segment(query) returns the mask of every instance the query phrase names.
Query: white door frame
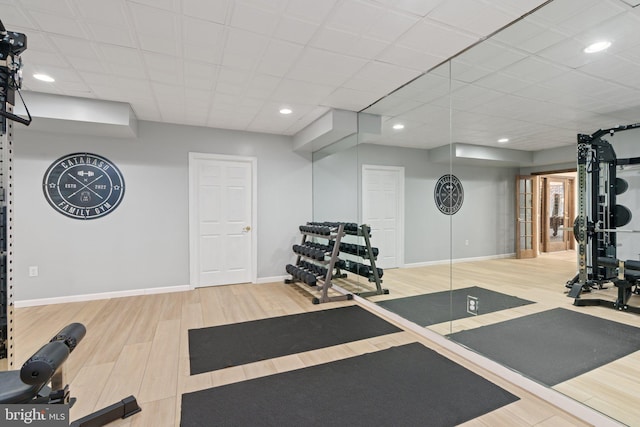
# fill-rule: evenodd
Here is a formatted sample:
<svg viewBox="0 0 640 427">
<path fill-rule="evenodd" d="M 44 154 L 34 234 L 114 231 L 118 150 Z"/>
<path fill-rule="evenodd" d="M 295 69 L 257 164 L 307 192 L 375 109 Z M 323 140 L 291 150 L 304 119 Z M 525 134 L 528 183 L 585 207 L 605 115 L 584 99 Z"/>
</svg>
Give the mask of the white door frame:
<svg viewBox="0 0 640 427">
<path fill-rule="evenodd" d="M 397 221 L 398 231 L 396 241 L 396 248 L 398 269 L 404 267 L 404 245 L 405 233 L 404 220 L 405 206 L 404 197 L 405 189 L 405 168 L 398 166 L 387 166 L 363 164 L 361 174 L 361 209 L 360 216 L 361 222 L 364 222 L 364 206 L 365 201 L 364 180 L 365 171 L 374 170 L 395 171 L 399 176 L 398 185 L 399 183 L 397 203 Z"/>
<path fill-rule="evenodd" d="M 251 273 L 250 275 L 252 283 L 257 283 L 257 239 L 258 235 L 257 222 L 257 157 L 252 157 L 190 152 L 189 155 L 189 258 L 190 272 L 190 289 L 195 289 L 197 283 L 198 271 L 199 268 L 197 255 L 198 251 L 198 223 L 197 219 L 198 207 L 196 195 L 197 191 L 196 185 L 197 181 L 197 170 L 194 163 L 199 160 L 230 161 L 251 163 L 252 179 L 251 212 L 251 229 L 252 235 L 251 242 Z"/>
</svg>

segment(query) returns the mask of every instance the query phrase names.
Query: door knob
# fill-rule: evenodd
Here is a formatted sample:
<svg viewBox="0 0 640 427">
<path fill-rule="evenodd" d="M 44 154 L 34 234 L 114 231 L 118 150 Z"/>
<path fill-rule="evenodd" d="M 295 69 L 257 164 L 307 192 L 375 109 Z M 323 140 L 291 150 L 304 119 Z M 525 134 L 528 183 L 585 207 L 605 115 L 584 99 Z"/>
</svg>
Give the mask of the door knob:
<svg viewBox="0 0 640 427">
<path fill-rule="evenodd" d="M 251 230 L 251 227 L 249 226 L 247 226 L 242 229 L 244 230 L 242 231 L 247 232 Z"/>
</svg>

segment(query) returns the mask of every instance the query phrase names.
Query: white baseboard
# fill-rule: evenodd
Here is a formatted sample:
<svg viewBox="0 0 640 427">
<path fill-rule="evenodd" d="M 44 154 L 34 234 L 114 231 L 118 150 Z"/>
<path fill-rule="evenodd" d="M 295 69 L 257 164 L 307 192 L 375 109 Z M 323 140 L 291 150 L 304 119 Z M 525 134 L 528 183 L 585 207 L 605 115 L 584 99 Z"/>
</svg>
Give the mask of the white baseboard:
<svg viewBox="0 0 640 427">
<path fill-rule="evenodd" d="M 488 256 L 465 258 L 451 259 L 447 259 L 432 261 L 404 264 L 402 268 L 413 268 L 445 264 L 454 263 L 452 264 L 466 262 L 482 261 L 498 259 L 515 258 L 516 254 L 514 253 L 510 253 L 508 254 L 501 254 Z"/>
<path fill-rule="evenodd" d="M 189 285 L 173 286 L 141 289 L 118 291 L 99 293 L 47 298 L 15 301 L 13 305 L 17 308 L 46 305 L 74 302 L 79 302 L 133 296 L 156 294 L 162 293 L 181 292 L 191 290 Z"/>
<path fill-rule="evenodd" d="M 73 302 L 79 302 L 114 298 L 145 295 L 164 293 L 179 292 L 188 291 L 194 289 L 189 285 L 183 285 L 181 286 L 173 286 L 141 289 L 117 291 L 100 293 L 76 295 L 26 300 L 15 301 L 13 305 L 17 308 L 57 304 Z M 277 276 L 260 278 L 256 279 L 256 284 L 260 284 L 278 282 L 284 281 L 288 276 L 284 275 L 282 276 Z"/>
<path fill-rule="evenodd" d="M 281 275 L 283 276 L 278 276 L 268 277 L 258 278 L 255 283 L 257 284 L 261 284 L 278 282 L 282 282 L 286 279 L 291 277 L 288 275 Z"/>
</svg>

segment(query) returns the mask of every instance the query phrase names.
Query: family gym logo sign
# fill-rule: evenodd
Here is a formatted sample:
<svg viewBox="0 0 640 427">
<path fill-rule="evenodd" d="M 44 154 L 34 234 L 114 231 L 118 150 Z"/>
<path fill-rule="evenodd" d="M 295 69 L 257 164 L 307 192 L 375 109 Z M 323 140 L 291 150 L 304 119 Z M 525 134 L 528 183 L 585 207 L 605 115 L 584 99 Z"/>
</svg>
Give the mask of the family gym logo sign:
<svg viewBox="0 0 640 427">
<path fill-rule="evenodd" d="M 0 426 L 26 426 L 49 427 L 69 427 L 69 409 L 68 405 L 56 405 L 34 404 L 30 405 L 10 404 L 0 405 Z"/>
<path fill-rule="evenodd" d="M 102 156 L 86 153 L 74 153 L 63 157 L 55 161 L 46 171 L 43 181 L 43 190 L 48 203 L 56 210 L 62 214 L 75 219 L 92 219 L 104 216 L 114 210 L 122 200 L 124 193 L 124 182 L 121 172 L 112 162 Z"/>
</svg>

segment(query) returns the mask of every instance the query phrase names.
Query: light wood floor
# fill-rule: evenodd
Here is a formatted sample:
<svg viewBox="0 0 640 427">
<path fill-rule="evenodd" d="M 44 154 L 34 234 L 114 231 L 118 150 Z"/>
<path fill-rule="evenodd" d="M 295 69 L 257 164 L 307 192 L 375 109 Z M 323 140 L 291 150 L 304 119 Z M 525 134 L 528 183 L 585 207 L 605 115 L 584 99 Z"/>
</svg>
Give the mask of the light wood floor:
<svg viewBox="0 0 640 427">
<path fill-rule="evenodd" d="M 384 272 L 384 287 L 391 289 L 389 295 L 377 295 L 368 299 L 377 301 L 432 292 L 477 286 L 526 299 L 537 303 L 511 309 L 434 325 L 427 327 L 440 334 L 447 334 L 491 324 L 559 307 L 604 318 L 640 328 L 640 315 L 627 312 L 622 312 L 603 307 L 574 307 L 572 298 L 568 298 L 565 283 L 576 274 L 576 258 L 575 251 L 541 254 L 538 258 L 526 260 L 503 259 L 404 269 L 388 270 Z M 557 385 L 553 388 L 627 425 L 640 425 L 640 352 L 636 352 L 602 367 Z M 601 298 L 615 301 L 617 289 L 609 285 L 609 289 L 597 290 L 580 297 L 584 298 Z M 640 306 L 640 296 L 631 296 L 630 305 Z M 351 288 L 367 286 L 360 281 Z"/>
<path fill-rule="evenodd" d="M 581 426 L 585 424 L 551 405 L 408 331 L 197 375 L 189 376 L 187 331 L 191 329 L 336 307 L 355 303 L 350 301 L 313 305 L 297 287 L 280 283 L 254 285 L 249 284 L 196 289 L 188 292 L 151 295 L 16 309 L 16 364 L 20 364 L 61 328 L 71 322 L 83 322 L 87 328 L 87 336 L 65 363 L 67 379 L 73 396 L 78 398 L 70 417 L 74 419 L 135 394 L 142 409 L 141 413 L 112 425 L 151 426 L 179 426 L 181 394 L 327 362 L 417 341 L 431 347 L 520 397 L 518 401 L 469 422 L 465 426 Z M 493 288 L 500 278 L 502 292 L 517 293 L 523 298 L 540 300 L 541 306 L 486 318 L 488 322 L 499 321 L 506 317 L 526 314 L 532 310 L 561 305 L 570 308 L 570 300 L 562 295 L 564 282 L 571 277 L 563 276 L 560 284 L 552 271 L 562 265 L 568 271 L 567 260 L 542 259 L 528 261 L 501 260 L 454 265 L 454 288 L 471 284 Z M 581 378 L 571 384 L 562 384 L 561 390 L 595 406 L 611 404 L 595 388 L 603 387 L 604 375 L 612 375 L 624 385 L 620 393 L 626 397 L 634 393 L 640 356 L 634 355 L 624 363 L 624 372 L 611 365 L 597 378 Z M 425 283 L 434 284 L 433 290 L 449 282 L 449 266 L 436 266 L 423 269 L 390 270 L 385 273 L 385 286 L 391 288 L 391 297 L 426 292 Z M 438 325 L 433 329 L 445 332 L 478 326 L 472 321 L 455 321 L 452 326 Z M 640 325 L 635 316 L 603 309 L 603 317 L 622 319 L 627 323 Z"/>
</svg>

